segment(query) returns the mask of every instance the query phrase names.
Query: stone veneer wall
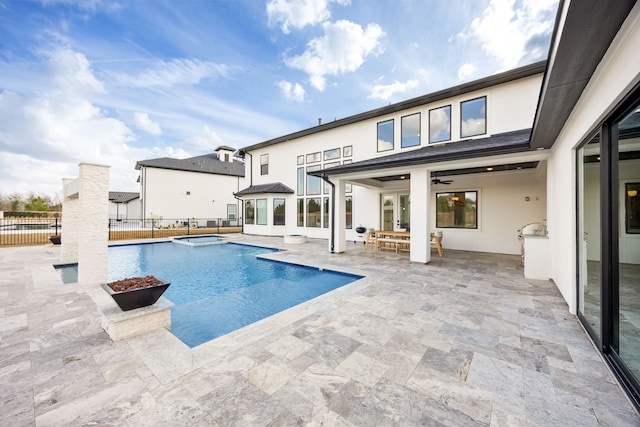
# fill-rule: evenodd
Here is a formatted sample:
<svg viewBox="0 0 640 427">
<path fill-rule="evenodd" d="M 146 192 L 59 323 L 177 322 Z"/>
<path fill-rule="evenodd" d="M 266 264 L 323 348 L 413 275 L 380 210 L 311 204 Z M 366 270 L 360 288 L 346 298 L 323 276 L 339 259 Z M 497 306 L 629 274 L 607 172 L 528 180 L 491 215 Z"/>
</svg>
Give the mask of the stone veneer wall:
<svg viewBox="0 0 640 427">
<path fill-rule="evenodd" d="M 79 219 L 79 201 L 77 193 L 73 194 L 69 194 L 72 190 L 74 180 L 67 178 L 63 178 L 63 192 L 64 198 L 62 206 L 62 218 L 63 226 L 62 233 L 64 238 L 61 239 L 61 263 L 65 264 L 78 262 L 78 241 Z"/>
</svg>

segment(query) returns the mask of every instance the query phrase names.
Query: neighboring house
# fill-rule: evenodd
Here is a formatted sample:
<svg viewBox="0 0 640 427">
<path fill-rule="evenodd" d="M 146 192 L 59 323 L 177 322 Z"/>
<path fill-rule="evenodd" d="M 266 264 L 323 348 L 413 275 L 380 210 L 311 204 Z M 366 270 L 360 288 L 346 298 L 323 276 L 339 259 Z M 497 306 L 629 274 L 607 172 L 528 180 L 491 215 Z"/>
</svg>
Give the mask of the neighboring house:
<svg viewBox="0 0 640 427">
<path fill-rule="evenodd" d="M 232 195 L 244 186 L 244 163 L 233 157 L 234 148 L 220 145 L 215 153 L 184 159 L 162 158 L 138 161 L 135 168 L 140 171 L 139 179 L 141 191 L 142 216 L 144 219 L 159 218 L 180 220 L 184 218 L 220 219 L 231 225 L 237 225 L 241 216 L 239 200 Z"/>
<path fill-rule="evenodd" d="M 249 146 L 239 151 L 246 155 L 249 186 L 235 193 L 245 201 L 245 232 L 268 235 L 300 234 L 327 239 L 330 252 L 342 253 L 349 242 L 360 238 L 355 227 L 411 231 L 409 260 L 422 263 L 430 262 L 429 232 L 443 231 L 445 249 L 519 254 L 518 229 L 529 222 L 540 222 L 549 235 L 536 236 L 537 251 L 525 257 L 525 273 L 532 258 L 537 258 L 535 277 L 552 280 L 566 299 L 570 313 L 575 313 L 638 408 L 640 403 L 640 146 L 640 3 L 623 0 L 614 2 L 561 1 L 547 62 L 534 64 Z M 541 302 L 533 309 L 546 316 L 564 315 Z"/>
<path fill-rule="evenodd" d="M 123 192 L 109 191 L 109 218 L 118 220 L 137 219 L 141 219 L 141 206 L 139 193 L 135 192 Z"/>
</svg>

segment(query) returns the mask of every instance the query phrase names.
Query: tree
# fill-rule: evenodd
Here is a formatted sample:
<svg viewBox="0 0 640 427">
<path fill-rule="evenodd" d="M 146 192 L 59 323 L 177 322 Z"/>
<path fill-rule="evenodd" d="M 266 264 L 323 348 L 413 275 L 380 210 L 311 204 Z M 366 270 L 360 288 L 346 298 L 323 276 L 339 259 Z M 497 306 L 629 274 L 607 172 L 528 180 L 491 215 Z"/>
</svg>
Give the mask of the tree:
<svg viewBox="0 0 640 427">
<path fill-rule="evenodd" d="M 35 196 L 35 198 L 32 194 L 32 196 L 28 203 L 25 204 L 25 210 L 28 211 L 49 211 L 50 209 L 47 203 L 42 196 Z"/>
</svg>

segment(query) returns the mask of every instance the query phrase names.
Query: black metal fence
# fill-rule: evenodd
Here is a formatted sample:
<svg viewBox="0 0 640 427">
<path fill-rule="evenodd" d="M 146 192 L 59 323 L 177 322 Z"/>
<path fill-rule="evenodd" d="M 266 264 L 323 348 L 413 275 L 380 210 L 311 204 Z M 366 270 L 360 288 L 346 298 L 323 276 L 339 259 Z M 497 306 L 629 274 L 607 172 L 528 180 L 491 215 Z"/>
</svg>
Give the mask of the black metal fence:
<svg viewBox="0 0 640 427">
<path fill-rule="evenodd" d="M 50 243 L 50 237 L 60 235 L 62 224 L 61 220 L 57 217 L 49 217 L 43 215 L 39 217 L 10 217 L 0 218 L 0 246 L 17 246 L 34 245 Z"/>
<path fill-rule="evenodd" d="M 158 238 L 184 235 L 188 235 L 230 233 L 242 231 L 242 218 L 168 218 L 136 220 L 128 219 L 109 219 L 109 240 L 120 240 L 154 238 Z"/>
<path fill-rule="evenodd" d="M 109 240 L 123 240 L 167 237 L 185 235 L 212 234 L 242 232 L 242 218 L 187 218 L 157 219 L 110 219 L 108 223 Z M 58 217 L 52 218 L 15 218 L 0 218 L 0 246 L 20 246 L 45 244 L 55 242 L 59 243 L 64 234 L 63 222 Z"/>
</svg>

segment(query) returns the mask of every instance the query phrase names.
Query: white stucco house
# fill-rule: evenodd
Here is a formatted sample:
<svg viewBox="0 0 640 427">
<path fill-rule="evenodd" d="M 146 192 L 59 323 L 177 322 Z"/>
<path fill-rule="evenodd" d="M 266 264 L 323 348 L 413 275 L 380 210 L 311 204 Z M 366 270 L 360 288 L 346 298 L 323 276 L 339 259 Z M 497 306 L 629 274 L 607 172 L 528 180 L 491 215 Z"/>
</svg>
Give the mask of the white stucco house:
<svg viewBox="0 0 640 427">
<path fill-rule="evenodd" d="M 232 194 L 244 187 L 244 162 L 233 157 L 235 149 L 227 146 L 219 146 L 214 153 L 184 159 L 162 158 L 138 161 L 135 167 L 139 171 L 141 219 L 174 219 L 179 220 L 184 218 L 213 219 L 224 221 L 225 225 L 237 226 L 241 218 L 240 201 Z"/>
<path fill-rule="evenodd" d="M 525 239 L 525 274 L 533 261 L 535 278 L 552 280 L 567 301 L 569 313 L 576 314 L 636 406 L 640 407 L 640 64 L 640 3 L 623 0 L 614 2 L 560 1 L 547 62 L 537 63 L 244 147 L 239 152 L 247 162 L 247 185 L 235 194 L 244 201 L 244 233 L 267 235 L 302 235 L 327 239 L 328 250 L 339 255 L 358 236 L 355 227 L 410 231 L 410 261 L 430 263 L 429 233 L 442 230 L 445 249 L 520 254 L 519 229 L 529 223 L 539 223 L 541 234 Z M 528 257 L 526 243 L 532 246 Z"/>
<path fill-rule="evenodd" d="M 136 219 L 141 219 L 141 209 L 140 194 L 136 192 L 131 192 L 109 191 L 109 204 L 108 211 L 109 219 L 121 220 Z"/>
</svg>

